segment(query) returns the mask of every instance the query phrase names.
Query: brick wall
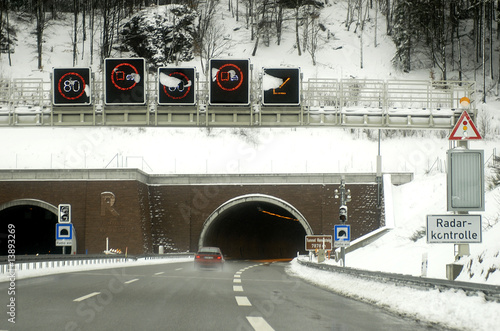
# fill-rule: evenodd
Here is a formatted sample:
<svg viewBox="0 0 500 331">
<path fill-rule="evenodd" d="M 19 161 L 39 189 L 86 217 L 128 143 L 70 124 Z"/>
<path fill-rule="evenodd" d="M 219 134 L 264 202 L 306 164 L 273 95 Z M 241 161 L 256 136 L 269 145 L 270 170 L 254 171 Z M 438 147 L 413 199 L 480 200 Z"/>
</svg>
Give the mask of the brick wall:
<svg viewBox="0 0 500 331">
<path fill-rule="evenodd" d="M 167 251 L 192 251 L 196 249 L 204 221 L 220 206 L 229 200 L 247 194 L 265 194 L 284 200 L 298 210 L 306 219 L 315 233 L 332 234 L 334 224 L 338 224 L 339 200 L 334 198 L 334 191 L 339 185 L 307 184 L 237 185 L 148 185 L 136 180 L 91 181 L 80 180 L 78 181 L 8 181 L 0 182 L 0 205 L 18 199 L 37 199 L 56 206 L 61 203 L 68 203 L 72 205 L 72 222 L 76 230 L 78 253 L 99 253 L 105 249 L 106 236 L 108 237 L 110 248 L 128 249 L 129 254 L 141 254 L 145 252 L 158 252 L 158 245 L 164 245 Z M 349 223 L 352 227 L 352 240 L 373 230 L 380 226 L 380 211 L 377 207 L 376 185 L 360 184 L 347 184 L 353 198 L 349 205 Z"/>
</svg>

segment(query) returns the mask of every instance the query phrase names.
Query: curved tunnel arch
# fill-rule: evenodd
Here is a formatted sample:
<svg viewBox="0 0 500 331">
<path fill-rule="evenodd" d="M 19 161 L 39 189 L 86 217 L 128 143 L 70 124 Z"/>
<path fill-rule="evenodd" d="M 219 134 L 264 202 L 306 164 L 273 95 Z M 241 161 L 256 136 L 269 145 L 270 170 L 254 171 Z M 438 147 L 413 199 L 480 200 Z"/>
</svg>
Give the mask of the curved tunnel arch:
<svg viewBox="0 0 500 331">
<path fill-rule="evenodd" d="M 305 235 L 313 234 L 313 230 L 303 215 L 294 207 L 286 201 L 272 196 L 261 194 L 248 194 L 231 199 L 219 206 L 204 222 L 198 243 L 198 247 L 209 246 L 222 246 L 223 252 L 234 258 L 262 258 L 293 257 L 297 250 L 303 250 Z M 255 248 L 250 252 L 249 246 L 267 246 Z"/>
<path fill-rule="evenodd" d="M 16 226 L 16 253 L 26 252 L 24 254 L 34 254 L 38 253 L 45 254 L 49 252 L 31 252 L 30 247 L 31 245 L 35 246 L 37 242 L 30 242 L 25 239 L 32 238 L 37 235 L 41 242 L 49 240 L 52 242 L 50 242 L 44 246 L 55 246 L 55 225 L 57 222 L 58 207 L 44 201 L 36 199 L 17 199 L 1 204 L 0 205 L 0 214 L 9 212 L 9 210 L 16 210 L 14 214 L 22 214 L 23 210 L 25 211 L 32 210 L 33 208 L 47 211 L 52 214 L 51 220 L 47 220 L 47 216 L 43 217 L 48 221 L 44 226 L 50 226 L 50 228 L 45 227 L 41 233 L 37 233 L 35 232 L 41 229 L 32 225 L 19 223 L 19 219 L 7 219 L 6 222 L 13 222 Z M 72 235 L 73 243 L 70 254 L 76 254 L 77 245 L 76 244 L 76 232 L 73 226 L 73 231 Z M 38 229 L 29 231 L 31 227 Z M 49 238 L 41 236 L 49 234 Z M 6 220 L 4 218 L 0 217 L 2 221 Z M 52 235 L 54 240 L 52 241 Z"/>
</svg>

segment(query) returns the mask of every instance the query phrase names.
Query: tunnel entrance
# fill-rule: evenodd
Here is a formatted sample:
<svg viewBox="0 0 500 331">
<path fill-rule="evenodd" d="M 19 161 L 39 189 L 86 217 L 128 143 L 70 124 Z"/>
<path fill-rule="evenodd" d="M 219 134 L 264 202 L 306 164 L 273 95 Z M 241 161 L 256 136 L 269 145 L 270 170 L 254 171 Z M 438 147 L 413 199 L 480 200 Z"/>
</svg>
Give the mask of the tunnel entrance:
<svg viewBox="0 0 500 331">
<path fill-rule="evenodd" d="M 220 247 L 224 255 L 233 259 L 268 259 L 291 258 L 296 256 L 297 252 L 305 253 L 305 235 L 314 233 L 305 219 L 293 206 L 280 199 L 270 196 L 256 194 L 238 197 L 227 202 L 214 211 L 205 222 L 199 241 L 199 246 L 213 246 Z"/>
<path fill-rule="evenodd" d="M 9 239 L 14 241 L 9 242 L 15 245 L 15 255 L 55 254 L 63 254 L 62 247 L 55 245 L 56 239 L 55 226 L 58 222 L 56 213 L 57 208 L 49 204 L 36 200 L 18 200 L 0 206 L 0 255 L 8 255 Z M 9 232 L 9 225 L 11 224 L 10 228 L 15 230 L 15 232 Z M 66 248 L 66 253 L 70 253 L 71 248 Z M 14 237 L 10 236 L 12 234 L 16 235 Z"/>
</svg>

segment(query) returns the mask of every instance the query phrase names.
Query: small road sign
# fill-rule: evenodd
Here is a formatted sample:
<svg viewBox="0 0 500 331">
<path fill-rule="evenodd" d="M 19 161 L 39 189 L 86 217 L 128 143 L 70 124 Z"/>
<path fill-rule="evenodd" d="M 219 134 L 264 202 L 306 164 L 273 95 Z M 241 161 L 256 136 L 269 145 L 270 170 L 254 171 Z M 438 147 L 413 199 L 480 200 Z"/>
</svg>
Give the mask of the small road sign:
<svg viewBox="0 0 500 331">
<path fill-rule="evenodd" d="M 454 243 L 458 244 L 469 243 L 482 243 L 482 236 L 481 215 L 461 214 L 463 215 L 427 215 L 427 243 Z"/>
<path fill-rule="evenodd" d="M 73 226 L 72 224 L 64 223 L 57 223 L 56 226 L 56 246 L 71 246 L 73 242 Z"/>
<path fill-rule="evenodd" d="M 335 225 L 334 228 L 334 243 L 335 247 L 346 247 L 350 246 L 351 236 L 350 225 Z"/>
<path fill-rule="evenodd" d="M 474 140 L 472 139 L 478 140 L 482 138 L 475 125 L 470 117 L 467 112 L 468 111 L 463 111 L 460 117 L 452 131 L 448 139 L 451 140 Z"/>
<path fill-rule="evenodd" d="M 305 240 L 305 249 L 308 251 L 313 251 L 317 249 L 333 250 L 332 249 L 332 236 L 330 235 L 306 235 Z"/>
</svg>

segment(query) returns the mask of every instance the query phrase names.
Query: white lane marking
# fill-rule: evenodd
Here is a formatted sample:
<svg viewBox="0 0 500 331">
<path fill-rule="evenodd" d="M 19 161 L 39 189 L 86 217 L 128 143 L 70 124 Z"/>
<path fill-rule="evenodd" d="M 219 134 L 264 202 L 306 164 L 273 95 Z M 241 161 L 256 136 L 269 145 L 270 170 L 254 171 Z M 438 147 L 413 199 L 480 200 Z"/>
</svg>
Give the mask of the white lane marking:
<svg viewBox="0 0 500 331">
<path fill-rule="evenodd" d="M 163 272 L 158 272 L 153 275 L 160 275 L 165 273 Z"/>
<path fill-rule="evenodd" d="M 132 279 L 123 283 L 128 284 L 129 284 L 139 280 L 140 279 L 135 278 L 137 279 Z"/>
<path fill-rule="evenodd" d="M 263 317 L 261 317 L 247 316 L 246 318 L 254 329 L 254 330 L 259 331 L 274 331 L 274 329 L 267 323 Z"/>
<path fill-rule="evenodd" d="M 176 268 L 175 271 L 179 271 L 184 269 L 183 268 Z"/>
<path fill-rule="evenodd" d="M 241 275 L 242 271 L 239 271 L 234 274 L 238 275 Z"/>
<path fill-rule="evenodd" d="M 235 296 L 235 298 L 237 302 L 238 306 L 252 306 L 250 302 L 246 296 Z"/>
<path fill-rule="evenodd" d="M 234 275 L 235 278 L 241 278 L 241 275 Z"/>
<path fill-rule="evenodd" d="M 238 292 L 243 292 L 243 287 L 241 286 L 233 286 L 233 291 Z"/>
<path fill-rule="evenodd" d="M 237 283 L 241 283 L 241 279 L 238 279 L 236 278 L 232 280 L 234 281 L 232 282 Z"/>
<path fill-rule="evenodd" d="M 75 302 L 79 302 L 89 298 L 100 294 L 100 292 L 95 292 L 91 293 L 87 295 L 83 296 L 73 300 Z"/>
</svg>

